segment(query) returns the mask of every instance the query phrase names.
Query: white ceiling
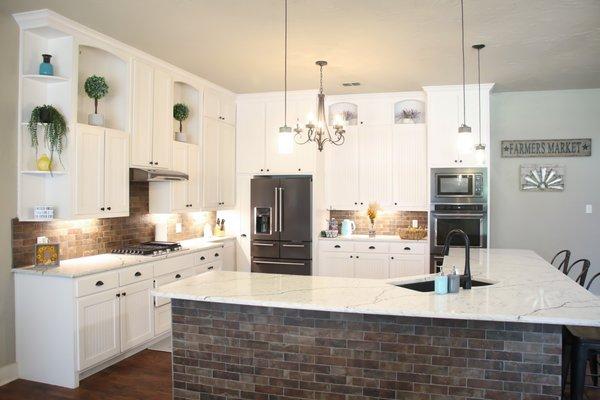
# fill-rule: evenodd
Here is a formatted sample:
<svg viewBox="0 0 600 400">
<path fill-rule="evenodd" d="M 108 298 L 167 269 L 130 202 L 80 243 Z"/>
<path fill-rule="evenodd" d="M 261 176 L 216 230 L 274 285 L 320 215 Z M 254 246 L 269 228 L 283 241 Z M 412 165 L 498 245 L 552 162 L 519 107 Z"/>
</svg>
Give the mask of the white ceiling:
<svg viewBox="0 0 600 400">
<path fill-rule="evenodd" d="M 324 59 L 330 62 L 325 71 L 326 90 L 330 93 L 344 93 L 419 90 L 423 85 L 460 84 L 460 47 L 459 0 L 289 0 L 289 89 L 315 89 L 318 85 L 318 71 L 313 61 Z M 283 0 L 0 0 L 0 11 L 10 13 L 47 8 L 172 63 L 238 93 L 281 90 L 283 69 Z M 482 81 L 497 82 L 496 90 L 507 91 L 587 88 L 600 88 L 600 0 L 465 0 L 468 82 L 476 81 L 476 53 L 469 45 L 483 42 L 487 46 L 482 52 Z M 341 82 L 358 80 L 362 85 L 356 88 L 342 88 Z"/>
</svg>

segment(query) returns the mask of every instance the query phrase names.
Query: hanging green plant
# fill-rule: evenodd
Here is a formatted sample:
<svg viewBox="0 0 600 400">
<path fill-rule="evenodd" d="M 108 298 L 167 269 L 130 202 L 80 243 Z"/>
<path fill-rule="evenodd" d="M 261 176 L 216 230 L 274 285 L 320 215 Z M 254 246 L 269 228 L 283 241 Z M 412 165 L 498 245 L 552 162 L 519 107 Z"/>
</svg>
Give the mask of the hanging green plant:
<svg viewBox="0 0 600 400">
<path fill-rule="evenodd" d="M 182 132 L 182 121 L 183 121 L 189 117 L 189 109 L 187 105 L 183 103 L 178 103 L 174 105 L 173 110 L 173 116 L 178 122 L 179 120 L 179 132 Z"/>
<path fill-rule="evenodd" d="M 92 75 L 86 79 L 84 86 L 85 91 L 88 96 L 94 100 L 94 113 L 98 115 L 98 100 L 102 98 L 108 94 L 109 88 L 108 84 L 106 82 L 105 78 L 100 76 Z"/>
<path fill-rule="evenodd" d="M 56 108 L 51 105 L 42 105 L 34 108 L 31 113 L 30 120 L 28 124 L 28 130 L 30 134 L 31 146 L 35 148 L 36 152 L 36 160 L 39 145 L 38 130 L 41 125 L 44 132 L 44 141 L 48 150 L 50 151 L 50 164 L 51 166 L 55 151 L 57 153 L 62 165 L 61 155 L 65 146 L 66 136 L 68 129 L 67 124 L 62 114 Z"/>
</svg>

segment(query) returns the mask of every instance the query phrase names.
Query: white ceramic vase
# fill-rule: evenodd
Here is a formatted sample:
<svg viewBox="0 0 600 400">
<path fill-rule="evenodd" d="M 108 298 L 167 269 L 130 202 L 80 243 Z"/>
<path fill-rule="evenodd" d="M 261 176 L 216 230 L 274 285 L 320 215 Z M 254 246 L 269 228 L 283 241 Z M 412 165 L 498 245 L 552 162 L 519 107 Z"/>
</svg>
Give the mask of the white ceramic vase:
<svg viewBox="0 0 600 400">
<path fill-rule="evenodd" d="M 175 135 L 175 140 L 179 142 L 184 142 L 184 144 L 187 140 L 186 135 L 184 132 L 176 132 Z"/>
</svg>

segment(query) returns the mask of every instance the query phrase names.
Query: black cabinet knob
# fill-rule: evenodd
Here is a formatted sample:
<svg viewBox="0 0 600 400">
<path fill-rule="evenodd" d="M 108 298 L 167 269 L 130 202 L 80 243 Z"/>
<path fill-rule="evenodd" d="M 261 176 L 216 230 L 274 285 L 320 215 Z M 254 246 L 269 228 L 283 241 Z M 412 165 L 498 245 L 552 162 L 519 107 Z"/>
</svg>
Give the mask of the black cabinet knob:
<svg viewBox="0 0 600 400">
<path fill-rule="evenodd" d="M 122 296 L 126 296 L 126 292 L 124 292 L 123 291 Z"/>
<path fill-rule="evenodd" d="M 353 258 L 352 254 L 350 257 L 351 258 Z"/>
<path fill-rule="evenodd" d="M 298 171 L 301 171 L 301 168 L 298 168 Z"/>
<path fill-rule="evenodd" d="M 149 161 L 149 164 L 152 165 L 153 163 L 153 161 Z"/>
<path fill-rule="evenodd" d="M 260 171 L 263 172 L 265 170 L 261 168 Z"/>
<path fill-rule="evenodd" d="M 210 266 L 206 269 L 210 270 L 214 269 L 214 266 Z"/>
<path fill-rule="evenodd" d="M 375 246 L 369 246 L 370 251 L 371 250 L 375 249 Z"/>
<path fill-rule="evenodd" d="M 105 211 L 105 208 L 103 207 L 100 208 L 101 211 Z"/>
<path fill-rule="evenodd" d="M 181 275 L 180 274 L 176 274 L 175 277 L 176 279 L 180 279 L 181 277 Z"/>
<path fill-rule="evenodd" d="M 358 203 L 356 202 L 353 204 L 358 205 Z"/>
<path fill-rule="evenodd" d="M 271 169 L 267 169 L 267 172 L 271 171 L 269 170 Z"/>
<path fill-rule="evenodd" d="M 158 165 L 159 163 L 158 162 L 154 162 L 154 165 Z"/>
<path fill-rule="evenodd" d="M 214 257 L 215 255 L 215 257 L 219 257 L 219 253 L 215 253 Z"/>
<path fill-rule="evenodd" d="M 359 257 L 357 254 L 356 258 L 358 259 Z"/>
<path fill-rule="evenodd" d="M 118 293 L 117 292 L 116 297 L 120 297 L 121 295 L 122 294 Z"/>
<path fill-rule="evenodd" d="M 108 208 L 107 206 L 107 210 L 110 211 L 111 209 L 110 205 Z"/>
<path fill-rule="evenodd" d="M 396 203 L 395 201 L 394 205 L 398 205 L 397 201 Z"/>
<path fill-rule="evenodd" d="M 141 272 L 137 271 L 134 275 L 134 276 L 138 277 L 142 275 Z"/>
<path fill-rule="evenodd" d="M 392 261 L 394 258 L 392 255 L 391 257 Z"/>
<path fill-rule="evenodd" d="M 200 258 L 201 262 L 203 260 L 205 260 L 205 258 L 206 257 L 202 256 Z"/>
<path fill-rule="evenodd" d="M 104 285 L 104 282 L 102 281 L 97 281 L 95 284 L 95 286 L 99 287 Z"/>
</svg>

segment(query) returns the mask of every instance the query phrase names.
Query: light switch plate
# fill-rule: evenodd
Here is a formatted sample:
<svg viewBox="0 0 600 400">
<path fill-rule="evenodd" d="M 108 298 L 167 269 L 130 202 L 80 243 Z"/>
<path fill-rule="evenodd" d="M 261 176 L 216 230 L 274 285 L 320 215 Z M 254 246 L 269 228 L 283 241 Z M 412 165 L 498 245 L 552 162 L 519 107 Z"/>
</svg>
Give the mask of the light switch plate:
<svg viewBox="0 0 600 400">
<path fill-rule="evenodd" d="M 585 210 L 586 213 L 591 214 L 592 212 L 592 206 L 591 204 L 587 204 Z"/>
<path fill-rule="evenodd" d="M 175 225 L 175 232 L 177 233 L 181 233 L 182 231 L 182 223 L 178 222 Z"/>
</svg>

